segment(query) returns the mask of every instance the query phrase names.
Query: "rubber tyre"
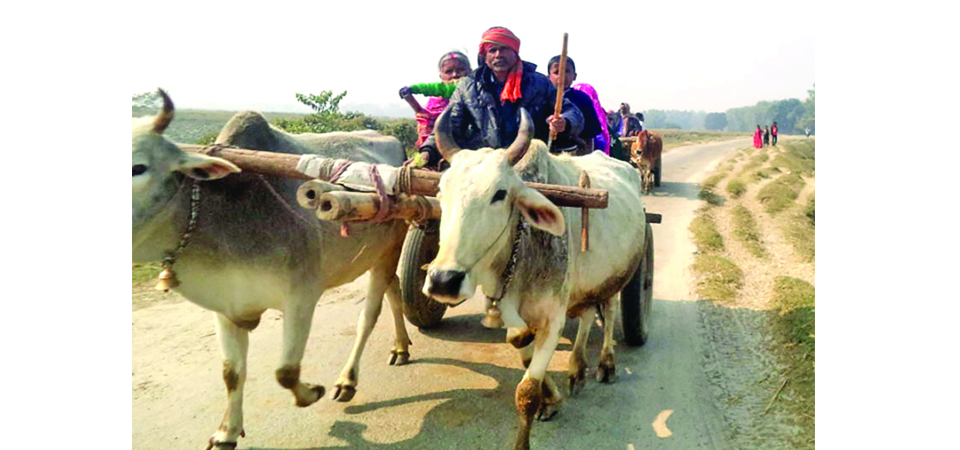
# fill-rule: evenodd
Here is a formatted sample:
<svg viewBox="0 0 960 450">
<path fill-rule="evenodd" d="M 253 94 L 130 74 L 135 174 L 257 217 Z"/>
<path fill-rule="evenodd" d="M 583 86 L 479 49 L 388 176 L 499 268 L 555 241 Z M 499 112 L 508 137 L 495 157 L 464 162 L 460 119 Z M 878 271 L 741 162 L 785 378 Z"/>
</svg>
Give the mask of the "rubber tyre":
<svg viewBox="0 0 960 450">
<path fill-rule="evenodd" d="M 646 223 L 645 233 L 644 253 L 640 263 L 633 276 L 621 292 L 621 317 L 625 342 L 632 346 L 642 346 L 647 342 L 649 333 L 648 323 L 653 295 L 654 249 L 652 227 Z"/>
<path fill-rule="evenodd" d="M 657 160 L 656 166 L 654 172 L 654 187 L 660 187 L 661 183 L 662 161 L 662 157 Z"/>
<path fill-rule="evenodd" d="M 441 321 L 445 313 L 447 306 L 423 294 L 422 290 L 426 276 L 426 271 L 420 268 L 434 259 L 438 250 L 439 236 L 437 232 L 429 229 L 437 227 L 420 227 L 412 226 L 408 231 L 403 246 L 400 264 L 400 273 L 401 295 L 403 302 L 404 315 L 410 323 L 421 328 L 431 328 L 437 326 Z"/>
</svg>

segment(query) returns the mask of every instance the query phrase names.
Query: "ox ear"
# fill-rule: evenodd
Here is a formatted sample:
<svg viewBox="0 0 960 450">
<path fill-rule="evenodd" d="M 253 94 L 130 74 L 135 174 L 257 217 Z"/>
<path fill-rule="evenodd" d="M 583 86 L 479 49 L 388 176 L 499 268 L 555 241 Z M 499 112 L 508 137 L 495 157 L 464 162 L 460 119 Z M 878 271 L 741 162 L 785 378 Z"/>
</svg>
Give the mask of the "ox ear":
<svg viewBox="0 0 960 450">
<path fill-rule="evenodd" d="M 186 153 L 174 170 L 178 171 L 192 178 L 199 180 L 213 180 L 222 178 L 232 173 L 238 173 L 242 170 L 232 163 L 224 159 L 200 154 Z"/>
<path fill-rule="evenodd" d="M 535 227 L 548 232 L 556 236 L 562 236 L 565 231 L 565 219 L 560 209 L 539 192 L 537 190 L 524 186 L 515 198 L 514 203 L 520 210 L 526 221 Z"/>
</svg>

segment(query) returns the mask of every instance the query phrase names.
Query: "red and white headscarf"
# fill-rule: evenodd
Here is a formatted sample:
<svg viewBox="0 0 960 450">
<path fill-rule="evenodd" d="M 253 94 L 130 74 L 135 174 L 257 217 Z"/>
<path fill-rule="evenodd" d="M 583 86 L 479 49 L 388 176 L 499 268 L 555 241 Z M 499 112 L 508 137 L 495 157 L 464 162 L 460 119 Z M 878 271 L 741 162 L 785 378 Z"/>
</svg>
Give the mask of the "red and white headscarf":
<svg viewBox="0 0 960 450">
<path fill-rule="evenodd" d="M 519 100 L 522 96 L 521 89 L 521 84 L 523 69 L 523 64 L 519 56 L 520 41 L 511 31 L 506 28 L 500 27 L 495 27 L 486 31 L 482 36 L 479 51 L 481 54 L 485 54 L 491 45 L 502 45 L 512 49 L 518 54 L 518 59 L 516 64 L 509 74 L 501 94 L 501 100 L 502 102 Z"/>
</svg>

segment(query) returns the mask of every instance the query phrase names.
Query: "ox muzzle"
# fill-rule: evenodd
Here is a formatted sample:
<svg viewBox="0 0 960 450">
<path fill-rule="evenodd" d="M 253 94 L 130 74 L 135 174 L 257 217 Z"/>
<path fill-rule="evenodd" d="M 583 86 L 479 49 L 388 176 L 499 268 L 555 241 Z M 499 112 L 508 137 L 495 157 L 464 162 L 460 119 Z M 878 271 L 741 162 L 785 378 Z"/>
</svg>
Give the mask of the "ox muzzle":
<svg viewBox="0 0 960 450">
<path fill-rule="evenodd" d="M 462 303 L 472 296 L 473 292 L 470 288 L 472 284 L 469 279 L 467 272 L 456 270 L 440 270 L 432 269 L 428 271 L 426 282 L 423 289 L 424 294 L 434 298 L 438 301 L 452 306 L 456 306 Z"/>
</svg>

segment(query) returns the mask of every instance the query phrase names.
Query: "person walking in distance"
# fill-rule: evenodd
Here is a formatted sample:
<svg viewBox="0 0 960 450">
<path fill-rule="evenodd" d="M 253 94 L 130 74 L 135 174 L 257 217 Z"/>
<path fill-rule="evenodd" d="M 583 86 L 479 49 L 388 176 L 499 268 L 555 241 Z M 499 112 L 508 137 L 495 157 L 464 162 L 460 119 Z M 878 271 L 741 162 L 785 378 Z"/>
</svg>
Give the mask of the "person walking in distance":
<svg viewBox="0 0 960 450">
<path fill-rule="evenodd" d="M 770 134 L 768 126 L 764 126 L 763 137 L 763 146 L 765 146 L 769 145 L 770 141 Z"/>
<path fill-rule="evenodd" d="M 777 144 L 778 128 L 777 123 L 775 120 L 771 128 L 772 144 L 772 146 L 776 146 Z"/>
</svg>

